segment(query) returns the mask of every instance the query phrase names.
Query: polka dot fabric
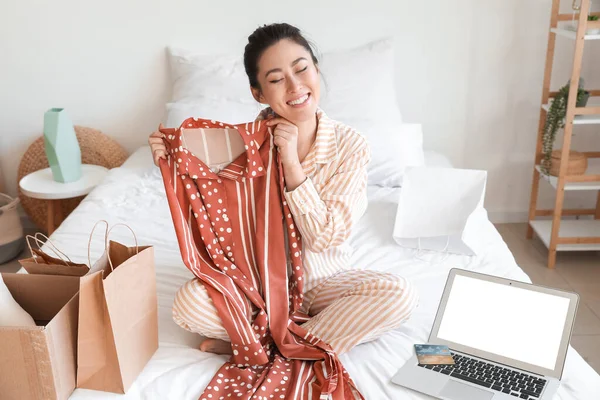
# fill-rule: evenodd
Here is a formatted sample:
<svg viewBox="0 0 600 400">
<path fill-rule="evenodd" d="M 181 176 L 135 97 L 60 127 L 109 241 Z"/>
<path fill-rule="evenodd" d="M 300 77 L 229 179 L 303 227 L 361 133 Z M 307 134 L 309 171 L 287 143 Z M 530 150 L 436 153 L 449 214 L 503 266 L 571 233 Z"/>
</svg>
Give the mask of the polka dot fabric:
<svg viewBox="0 0 600 400">
<path fill-rule="evenodd" d="M 167 160 L 161 160 L 160 167 L 183 261 L 188 268 L 202 281 L 217 309 L 232 343 L 233 356 L 220 369 L 199 398 L 203 400 L 231 399 L 363 399 L 331 347 L 301 327 L 310 318 L 301 310 L 303 295 L 302 242 L 283 193 L 285 186 L 281 164 L 270 129 L 260 121 L 236 125 L 201 119 L 189 118 L 177 129 L 162 129 L 168 155 Z M 235 130 L 244 140 L 246 152 L 216 174 L 183 144 L 182 131 L 199 128 L 206 129 L 214 128 Z"/>
</svg>

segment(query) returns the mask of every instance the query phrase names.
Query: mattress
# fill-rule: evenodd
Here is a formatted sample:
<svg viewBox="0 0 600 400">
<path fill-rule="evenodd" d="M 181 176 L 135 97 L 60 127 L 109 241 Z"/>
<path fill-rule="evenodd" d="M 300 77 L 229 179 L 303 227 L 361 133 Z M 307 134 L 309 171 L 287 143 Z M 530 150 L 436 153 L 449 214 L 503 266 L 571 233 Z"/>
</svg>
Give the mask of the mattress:
<svg viewBox="0 0 600 400">
<path fill-rule="evenodd" d="M 107 177 L 66 219 L 50 238 L 75 261 L 86 262 L 89 232 L 97 220 L 104 219 L 113 224 L 120 222 L 128 224 L 136 232 L 139 244 L 155 246 L 155 257 L 159 313 L 159 348 L 126 395 L 122 395 L 78 389 L 71 395 L 71 400 L 102 399 L 159 399 L 196 400 L 217 370 L 228 357 L 200 352 L 197 348 L 201 338 L 178 327 L 171 319 L 171 307 L 176 292 L 183 283 L 192 278 L 181 259 L 159 172 L 152 164 L 149 149 L 145 147 L 135 152 L 122 167 L 111 170 Z M 416 258 L 415 251 L 399 247 L 392 239 L 392 229 L 400 188 L 368 187 L 369 206 L 365 215 L 357 224 L 350 240 L 355 250 L 352 267 L 392 272 L 410 278 L 420 291 L 420 303 L 414 314 L 404 325 L 375 341 L 358 346 L 340 358 L 366 399 L 425 399 L 429 397 L 390 383 L 391 378 L 412 354 L 413 344 L 425 342 L 428 337 L 449 270 L 454 267 L 530 282 L 529 278 L 518 266 L 506 245 L 491 223 L 487 223 L 479 236 L 485 244 L 482 255 L 475 257 L 427 253 Z M 596 399 L 600 390 L 600 377 L 573 348 L 569 348 L 561 387 L 556 395 L 555 399 Z M 92 263 L 103 253 L 102 233 L 97 232 L 91 243 Z M 132 245 L 134 240 L 127 229 L 116 228 L 111 235 L 112 239 Z M 434 164 L 449 166 L 449 162 L 443 157 L 436 155 L 427 160 L 435 160 Z"/>
</svg>

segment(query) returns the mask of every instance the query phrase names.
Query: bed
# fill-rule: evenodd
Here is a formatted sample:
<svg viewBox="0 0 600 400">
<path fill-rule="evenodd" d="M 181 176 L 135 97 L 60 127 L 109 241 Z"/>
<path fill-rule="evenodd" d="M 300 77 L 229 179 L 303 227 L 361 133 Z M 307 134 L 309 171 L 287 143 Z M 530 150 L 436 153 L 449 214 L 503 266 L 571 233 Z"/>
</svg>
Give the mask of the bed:
<svg viewBox="0 0 600 400">
<path fill-rule="evenodd" d="M 50 238 L 59 248 L 66 249 L 74 261 L 87 262 L 87 247 L 89 231 L 98 219 L 106 219 L 112 224 L 119 222 L 128 223 L 138 235 L 139 244 L 155 245 L 155 257 L 159 311 L 159 349 L 125 396 L 79 389 L 71 395 L 71 400 L 104 399 L 159 399 L 196 400 L 226 357 L 202 352 L 196 349 L 202 338 L 178 327 L 171 319 L 171 307 L 176 290 L 192 276 L 181 260 L 159 170 L 152 164 L 149 148 L 142 147 L 131 155 L 122 167 L 111 170 L 105 181 L 92 192 L 66 219 Z M 420 304 L 409 321 L 400 328 L 375 341 L 361 345 L 340 357 L 366 399 L 423 399 L 429 397 L 392 384 L 389 380 L 412 354 L 412 344 L 425 342 L 432 325 L 448 272 L 452 267 L 457 267 L 530 282 L 529 278 L 517 265 L 511 253 L 492 224 L 488 223 L 481 235 L 485 242 L 485 251 L 481 256 L 473 257 L 453 255 L 447 256 L 430 253 L 415 259 L 415 252 L 398 246 L 392 239 L 393 222 L 400 188 L 368 186 L 369 210 L 355 227 L 351 240 L 355 248 L 353 266 L 397 273 L 410 278 L 420 289 Z M 597 399 L 600 392 L 600 377 L 573 348 L 569 348 L 562 385 L 555 398 L 574 400 Z M 426 153 L 426 164 L 449 167 L 449 162 L 444 157 L 434 153 Z M 125 229 L 115 229 L 110 237 L 124 243 L 133 244 L 130 232 Z M 99 257 L 103 250 L 101 234 L 97 233 L 91 247 L 92 261 Z"/>
</svg>

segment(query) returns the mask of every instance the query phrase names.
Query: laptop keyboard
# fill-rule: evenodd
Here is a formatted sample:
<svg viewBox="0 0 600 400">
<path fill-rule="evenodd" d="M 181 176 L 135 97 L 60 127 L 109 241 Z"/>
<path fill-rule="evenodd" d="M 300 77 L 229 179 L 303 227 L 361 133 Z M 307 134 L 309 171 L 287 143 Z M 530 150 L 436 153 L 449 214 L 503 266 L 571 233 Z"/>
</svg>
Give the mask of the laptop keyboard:
<svg viewBox="0 0 600 400">
<path fill-rule="evenodd" d="M 451 352 L 455 363 L 454 365 L 427 365 L 419 364 L 419 366 L 469 382 L 511 395 L 517 398 L 534 400 L 539 398 L 547 381 L 540 377 L 505 368 L 463 355 Z"/>
</svg>

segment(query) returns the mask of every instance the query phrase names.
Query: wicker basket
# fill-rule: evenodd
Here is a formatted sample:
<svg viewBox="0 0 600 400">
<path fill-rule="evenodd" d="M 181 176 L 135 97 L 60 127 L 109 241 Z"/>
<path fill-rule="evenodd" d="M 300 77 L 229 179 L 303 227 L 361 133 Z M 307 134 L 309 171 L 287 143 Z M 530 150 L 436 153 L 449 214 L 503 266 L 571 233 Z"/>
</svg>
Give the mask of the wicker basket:
<svg viewBox="0 0 600 400">
<path fill-rule="evenodd" d="M 18 214 L 17 207 L 19 200 L 18 198 L 13 198 L 4 193 L 0 193 L 0 227 L 3 227 L 0 230 L 0 265 L 18 256 L 24 247 L 24 238 L 22 225 Z"/>
<path fill-rule="evenodd" d="M 74 126 L 76 134 L 80 146 L 83 164 L 99 165 L 111 169 L 122 165 L 128 155 L 126 151 L 118 142 L 95 129 L 79 126 Z M 48 161 L 44 147 L 44 138 L 40 137 L 31 144 L 22 158 L 18 170 L 18 181 L 30 173 L 49 167 Z M 44 200 L 30 198 L 23 194 L 19 187 L 18 193 L 24 210 L 39 228 L 45 229 L 47 218 L 47 206 Z M 83 197 L 61 200 L 61 216 L 66 217 L 80 203 Z"/>
<path fill-rule="evenodd" d="M 588 164 L 587 157 L 583 153 L 575 151 L 570 151 L 566 175 L 581 175 L 585 173 L 587 169 Z M 562 150 L 554 150 L 551 155 L 551 162 L 550 175 L 558 176 L 561 162 L 561 154 Z"/>
</svg>

